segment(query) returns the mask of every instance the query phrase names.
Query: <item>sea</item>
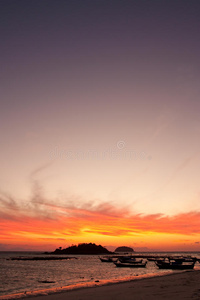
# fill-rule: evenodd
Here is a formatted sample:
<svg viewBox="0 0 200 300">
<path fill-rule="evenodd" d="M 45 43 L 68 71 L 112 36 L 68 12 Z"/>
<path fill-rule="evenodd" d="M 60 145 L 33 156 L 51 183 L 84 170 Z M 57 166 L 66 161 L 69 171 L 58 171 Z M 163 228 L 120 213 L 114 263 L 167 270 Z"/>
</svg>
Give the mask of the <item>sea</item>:
<svg viewBox="0 0 200 300">
<path fill-rule="evenodd" d="M 68 260 L 10 260 L 14 257 L 36 257 L 47 257 L 43 253 L 37 252 L 0 252 L 0 299 L 17 299 L 39 295 L 50 294 L 79 288 L 96 286 L 132 280 L 136 280 L 147 277 L 158 276 L 163 276 L 163 275 L 182 271 L 166 270 L 159 270 L 153 261 L 148 261 L 146 268 L 118 268 L 112 263 L 102 263 L 97 255 L 65 255 L 68 257 L 72 258 Z M 170 252 L 154 253 L 133 253 L 137 255 L 146 255 L 162 257 L 164 255 L 173 255 L 194 256 L 200 259 L 200 252 L 196 253 L 192 252 L 178 252 L 174 253 Z M 196 262 L 194 269 L 200 270 L 200 263 Z M 61 257 L 66 257 L 63 254 Z"/>
</svg>

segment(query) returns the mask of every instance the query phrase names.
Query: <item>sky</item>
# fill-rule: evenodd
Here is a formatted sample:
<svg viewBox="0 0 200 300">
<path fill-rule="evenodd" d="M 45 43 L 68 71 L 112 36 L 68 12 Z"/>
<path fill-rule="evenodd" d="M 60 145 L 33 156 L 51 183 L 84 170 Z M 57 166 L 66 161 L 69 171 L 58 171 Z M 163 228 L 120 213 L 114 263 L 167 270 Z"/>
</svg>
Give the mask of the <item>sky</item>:
<svg viewBox="0 0 200 300">
<path fill-rule="evenodd" d="M 53 250 L 59 246 L 65 247 L 82 242 L 95 242 L 111 249 L 124 245 L 140 250 L 200 251 L 200 190 L 199 186 L 200 170 L 200 100 L 200 56 L 199 20 L 200 4 L 199 0 L 150 0 L 58 0 L 0 0 L 0 34 L 1 38 L 0 57 L 0 146 L 0 250 Z"/>
</svg>

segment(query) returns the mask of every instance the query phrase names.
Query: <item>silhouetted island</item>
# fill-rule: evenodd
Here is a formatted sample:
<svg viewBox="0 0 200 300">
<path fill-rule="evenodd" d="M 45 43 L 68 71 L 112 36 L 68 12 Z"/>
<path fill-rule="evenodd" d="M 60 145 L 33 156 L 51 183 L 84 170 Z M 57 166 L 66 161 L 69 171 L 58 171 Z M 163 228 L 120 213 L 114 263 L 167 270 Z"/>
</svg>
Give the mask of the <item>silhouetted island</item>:
<svg viewBox="0 0 200 300">
<path fill-rule="evenodd" d="M 132 248 L 124 246 L 122 246 L 117 248 L 116 247 L 115 252 L 124 252 L 122 253 L 129 252 L 127 253 L 131 252 L 135 252 L 134 251 Z"/>
<path fill-rule="evenodd" d="M 73 245 L 67 248 L 63 249 L 61 247 L 57 249 L 53 252 L 47 254 L 79 254 L 90 255 L 109 254 L 113 254 L 113 252 L 108 251 L 106 248 L 100 245 L 97 245 L 93 243 L 81 243 L 83 244 Z"/>
</svg>

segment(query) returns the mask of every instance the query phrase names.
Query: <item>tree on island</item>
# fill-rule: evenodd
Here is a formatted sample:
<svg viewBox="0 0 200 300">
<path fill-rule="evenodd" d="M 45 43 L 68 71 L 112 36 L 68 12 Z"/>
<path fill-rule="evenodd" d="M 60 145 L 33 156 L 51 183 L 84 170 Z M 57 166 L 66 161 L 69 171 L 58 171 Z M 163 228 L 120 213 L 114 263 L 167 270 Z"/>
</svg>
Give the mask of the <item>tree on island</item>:
<svg viewBox="0 0 200 300">
<path fill-rule="evenodd" d="M 73 245 L 67 248 L 63 249 L 60 247 L 50 254 L 83 254 L 87 255 L 100 254 L 111 254 L 113 253 L 109 251 L 104 247 L 100 245 L 97 245 L 93 243 L 81 243 L 83 244 Z"/>
</svg>

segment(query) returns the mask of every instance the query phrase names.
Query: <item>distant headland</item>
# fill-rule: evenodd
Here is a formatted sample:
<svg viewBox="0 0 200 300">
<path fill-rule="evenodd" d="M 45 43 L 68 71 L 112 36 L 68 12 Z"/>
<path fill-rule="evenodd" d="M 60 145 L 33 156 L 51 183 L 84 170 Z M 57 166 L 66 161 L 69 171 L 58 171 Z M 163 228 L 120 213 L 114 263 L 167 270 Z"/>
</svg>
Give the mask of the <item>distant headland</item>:
<svg viewBox="0 0 200 300">
<path fill-rule="evenodd" d="M 135 251 L 131 248 L 126 246 L 122 246 L 117 248 L 116 247 L 115 252 L 121 252 L 126 253 L 124 252 L 130 253 L 128 252 L 133 252 Z"/>
<path fill-rule="evenodd" d="M 81 255 L 90 255 L 109 254 L 113 254 L 113 252 L 111 252 L 104 247 L 100 245 L 96 245 L 95 243 L 81 243 L 83 244 L 73 245 L 64 249 L 62 249 L 62 247 L 57 248 L 54 252 L 45 252 L 45 254 L 59 254 L 57 255 L 64 254 L 71 254 L 76 255 L 74 254 Z"/>
</svg>

